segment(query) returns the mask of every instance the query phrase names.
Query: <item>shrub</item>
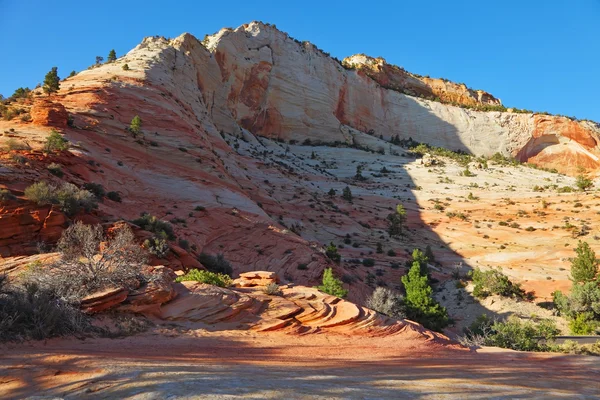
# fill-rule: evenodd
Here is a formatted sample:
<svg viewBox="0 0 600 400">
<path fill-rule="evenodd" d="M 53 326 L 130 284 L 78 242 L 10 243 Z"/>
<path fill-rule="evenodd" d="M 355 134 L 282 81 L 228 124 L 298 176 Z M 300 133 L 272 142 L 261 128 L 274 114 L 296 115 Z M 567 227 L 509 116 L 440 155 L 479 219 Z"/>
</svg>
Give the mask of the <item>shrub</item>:
<svg viewBox="0 0 600 400">
<path fill-rule="evenodd" d="M 364 260 L 363 258 L 362 264 L 367 267 L 373 267 L 375 264 L 375 260 L 371 258 L 365 258 Z"/>
<path fill-rule="evenodd" d="M 26 340 L 31 339 L 40 340 L 63 335 L 78 334 L 92 329 L 89 318 L 82 313 L 76 305 L 68 303 L 50 289 L 40 287 L 37 283 L 26 282 L 21 285 L 8 285 L 4 278 L 0 278 L 0 341 Z"/>
<path fill-rule="evenodd" d="M 305 263 L 300 263 L 297 265 L 297 269 L 300 270 L 306 270 L 308 269 L 308 265 Z"/>
<path fill-rule="evenodd" d="M 391 257 L 395 257 L 397 255 L 395 251 L 393 249 L 389 249 L 391 250 L 388 250 L 387 255 Z"/>
<path fill-rule="evenodd" d="M 137 225 L 144 230 L 154 233 L 159 237 L 171 240 L 174 240 L 175 238 L 174 232 L 171 224 L 147 213 L 143 213 L 141 217 L 131 222 Z"/>
<path fill-rule="evenodd" d="M 579 314 L 569 322 L 569 326 L 570 330 L 573 335 L 591 335 L 595 333 L 596 329 L 600 326 L 599 322 L 594 320 L 594 314 L 590 312 L 584 312 Z"/>
<path fill-rule="evenodd" d="M 178 242 L 179 247 L 180 247 L 188 252 L 190 248 L 189 241 L 188 241 L 184 239 L 179 239 Z"/>
<path fill-rule="evenodd" d="M 161 237 L 154 236 L 154 237 L 145 240 L 142 246 L 152 254 L 159 258 L 164 258 L 168 253 L 170 249 L 168 244 L 165 238 Z"/>
<path fill-rule="evenodd" d="M 9 138 L 5 143 L 5 149 L 9 151 L 22 150 L 29 150 L 30 148 L 28 145 L 22 142 L 18 141 L 13 138 Z"/>
<path fill-rule="evenodd" d="M 69 142 L 63 137 L 61 135 L 58 131 L 52 129 L 50 135 L 46 138 L 45 150 L 48 152 L 59 151 L 63 151 L 69 149 Z"/>
<path fill-rule="evenodd" d="M 124 64 L 122 67 L 123 70 L 128 71 L 130 69 L 128 65 L 129 64 Z"/>
<path fill-rule="evenodd" d="M 212 285 L 222 287 L 227 287 L 232 284 L 232 280 L 229 275 L 207 271 L 203 270 L 193 269 L 186 274 L 177 278 L 175 282 L 191 281 L 195 281 Z"/>
<path fill-rule="evenodd" d="M 28 274 L 29 278 L 43 288 L 48 288 L 58 296 L 71 302 L 78 301 L 87 294 L 110 287 L 118 286 L 131 287 L 134 282 L 142 278 L 141 268 L 147 260 L 145 251 L 137 244 L 130 228 L 125 225 L 116 228 L 109 239 L 105 236 L 100 225 L 87 225 L 79 221 L 64 231 L 58 243 L 57 248 L 60 253 L 60 259 L 42 270 L 31 270 Z"/>
<path fill-rule="evenodd" d="M 342 298 L 346 296 L 349 290 L 344 289 L 341 280 L 337 279 L 333 274 L 332 268 L 325 268 L 323 275 L 322 285 L 318 286 L 317 289 L 328 294 Z"/>
<path fill-rule="evenodd" d="M 519 284 L 514 283 L 498 269 L 493 269 L 486 271 L 482 271 L 478 268 L 475 269 L 469 273 L 473 281 L 474 285 L 473 295 L 480 298 L 484 298 L 490 295 L 495 294 L 507 297 L 514 297 L 523 298 L 525 293 Z"/>
<path fill-rule="evenodd" d="M 384 287 L 377 287 L 366 302 L 367 307 L 388 316 L 395 318 L 402 319 L 406 317 L 406 310 L 404 302 L 404 297 L 400 294 Z"/>
<path fill-rule="evenodd" d="M 131 121 L 129 128 L 129 130 L 133 135 L 135 138 L 141 131 L 141 126 L 142 122 L 141 118 L 137 115 L 135 115 Z"/>
<path fill-rule="evenodd" d="M 268 295 L 275 296 L 281 296 L 282 292 L 278 284 L 277 284 L 273 282 L 265 286 L 263 290 L 264 293 Z"/>
<path fill-rule="evenodd" d="M 112 201 L 119 202 L 123 201 L 122 200 L 121 197 L 119 193 L 115 191 L 111 191 L 107 193 L 106 197 Z"/>
<path fill-rule="evenodd" d="M 432 289 L 428 283 L 428 277 L 425 275 L 421 275 L 421 269 L 419 262 L 415 261 L 407 274 L 401 279 L 406 291 L 405 303 L 408 318 L 417 321 L 429 329 L 440 330 L 447 326 L 449 321 L 446 308 L 443 307 L 434 300 L 432 296 Z"/>
<path fill-rule="evenodd" d="M 0 189 L 0 202 L 3 202 L 16 199 L 16 195 L 15 197 L 10 190 L 3 188 L 4 189 Z"/>
<path fill-rule="evenodd" d="M 109 53 L 107 59 L 107 61 L 108 63 L 116 61 L 117 58 L 116 53 L 114 49 L 111 49 Z"/>
<path fill-rule="evenodd" d="M 31 185 L 25 189 L 25 197 L 34 202 L 40 205 L 49 204 L 58 204 L 61 210 L 70 216 L 74 215 L 82 209 L 88 212 L 97 207 L 96 199 L 91 192 L 78 188 L 73 184 L 65 182 L 59 188 L 44 181 L 40 181 Z"/>
<path fill-rule="evenodd" d="M 62 170 L 62 166 L 59 164 L 55 163 L 51 163 L 46 167 L 49 172 L 54 175 L 60 178 L 64 176 L 64 174 Z"/>
<path fill-rule="evenodd" d="M 584 191 L 593 186 L 593 181 L 583 175 L 578 175 L 576 179 L 576 186 L 582 191 Z"/>
<path fill-rule="evenodd" d="M 89 191 L 95 195 L 98 200 L 102 199 L 105 195 L 105 191 L 104 187 L 100 184 L 88 182 L 83 185 L 83 188 Z"/>
<path fill-rule="evenodd" d="M 230 263 L 225 259 L 223 254 L 218 254 L 215 256 L 204 253 L 201 253 L 198 257 L 198 261 L 203 265 L 210 271 L 218 273 L 225 274 L 231 276 L 233 269 Z"/>
</svg>

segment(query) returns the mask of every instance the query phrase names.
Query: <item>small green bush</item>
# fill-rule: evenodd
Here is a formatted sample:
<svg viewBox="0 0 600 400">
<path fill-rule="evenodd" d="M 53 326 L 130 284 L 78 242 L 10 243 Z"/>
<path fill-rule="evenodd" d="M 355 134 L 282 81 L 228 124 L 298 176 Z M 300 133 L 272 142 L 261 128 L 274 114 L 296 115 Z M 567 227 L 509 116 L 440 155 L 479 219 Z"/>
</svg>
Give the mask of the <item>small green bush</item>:
<svg viewBox="0 0 600 400">
<path fill-rule="evenodd" d="M 264 293 L 268 295 L 275 296 L 281 296 L 282 292 L 279 285 L 273 282 L 265 286 L 263 290 Z"/>
<path fill-rule="evenodd" d="M 375 260 L 371 258 L 365 258 L 364 260 L 363 258 L 362 264 L 367 267 L 373 267 L 375 264 Z"/>
<path fill-rule="evenodd" d="M 474 285 L 473 296 L 480 298 L 484 298 L 490 295 L 495 294 L 506 297 L 514 297 L 521 298 L 525 297 L 525 293 L 519 284 L 514 283 L 498 269 L 493 269 L 486 271 L 481 271 L 478 267 L 469 273 L 469 274 L 473 281 Z"/>
<path fill-rule="evenodd" d="M 67 150 L 69 148 L 69 144 L 68 140 L 61 136 L 61 135 L 57 130 L 52 129 L 50 135 L 47 137 L 45 147 L 46 152 L 61 151 Z"/>
<path fill-rule="evenodd" d="M 171 240 L 175 240 L 175 235 L 171 224 L 147 213 L 143 213 L 141 217 L 134 220 L 131 222 L 137 225 L 144 230 L 154 233 L 159 237 Z"/>
<path fill-rule="evenodd" d="M 25 189 L 25 197 L 30 200 L 40 205 L 49 204 L 57 204 L 64 213 L 70 216 L 74 215 L 82 209 L 88 212 L 97 207 L 97 200 L 93 194 L 86 190 L 77 188 L 77 186 L 67 182 L 63 183 L 60 187 L 55 186 L 44 181 L 40 181 L 31 185 Z"/>
<path fill-rule="evenodd" d="M 341 255 L 338 252 L 338 250 L 336 246 L 332 241 L 326 249 L 325 248 L 325 253 L 328 258 L 333 261 L 337 263 L 339 263 L 341 259 Z"/>
<path fill-rule="evenodd" d="M 203 270 L 193 269 L 186 274 L 177 278 L 175 282 L 194 281 L 204 283 L 221 287 L 227 287 L 232 284 L 232 280 L 229 275 L 207 271 Z"/>
<path fill-rule="evenodd" d="M 105 195 L 105 191 L 104 187 L 100 184 L 88 182 L 83 185 L 83 188 L 89 191 L 95 195 L 98 200 L 102 199 Z"/>
<path fill-rule="evenodd" d="M 122 200 L 121 197 L 119 193 L 115 191 L 111 191 L 107 193 L 106 197 L 112 201 L 119 202 L 123 201 Z"/>
<path fill-rule="evenodd" d="M 15 197 L 10 190 L 3 188 L 4 189 L 0 189 L 0 202 L 2 202 L 16 199 L 16 195 Z"/>
<path fill-rule="evenodd" d="M 62 166 L 59 164 L 55 163 L 51 163 L 46 167 L 49 172 L 54 175 L 60 178 L 64 176 L 64 174 L 62 170 Z"/>
<path fill-rule="evenodd" d="M 349 291 L 343 288 L 342 281 L 336 278 L 333 274 L 332 268 L 325 268 L 323 275 L 322 285 L 318 286 L 317 289 L 328 294 L 342 298 L 346 296 Z"/>
</svg>

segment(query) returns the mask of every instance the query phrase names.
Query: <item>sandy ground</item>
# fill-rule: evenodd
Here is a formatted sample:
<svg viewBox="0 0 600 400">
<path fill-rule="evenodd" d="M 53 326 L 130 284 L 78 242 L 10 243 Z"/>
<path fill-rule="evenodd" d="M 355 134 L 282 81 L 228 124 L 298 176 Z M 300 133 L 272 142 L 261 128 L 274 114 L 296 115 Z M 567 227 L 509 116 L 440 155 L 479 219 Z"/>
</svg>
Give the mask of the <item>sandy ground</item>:
<svg viewBox="0 0 600 400">
<path fill-rule="evenodd" d="M 316 398 L 320 399 L 343 398 L 464 399 L 516 398 L 524 399 L 573 398 L 600 398 L 600 368 L 597 358 L 548 354 L 523 353 L 493 349 L 474 351 L 420 341 L 398 341 L 398 337 L 374 338 L 328 335 L 297 336 L 253 333 L 192 331 L 184 334 L 147 333 L 143 335 L 121 339 L 65 339 L 5 346 L 1 347 L 0 398 L 104 398 L 151 399 L 180 398 Z"/>
</svg>

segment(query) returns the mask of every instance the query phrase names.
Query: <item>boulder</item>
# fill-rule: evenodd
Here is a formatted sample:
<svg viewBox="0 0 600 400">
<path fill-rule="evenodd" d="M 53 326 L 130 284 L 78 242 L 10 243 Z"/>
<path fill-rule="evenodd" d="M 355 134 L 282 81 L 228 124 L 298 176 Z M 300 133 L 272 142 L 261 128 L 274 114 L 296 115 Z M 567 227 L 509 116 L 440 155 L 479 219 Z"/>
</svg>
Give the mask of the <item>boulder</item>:
<svg viewBox="0 0 600 400">
<path fill-rule="evenodd" d="M 236 287 L 247 287 L 266 286 L 273 283 L 279 283 L 279 278 L 275 272 L 267 271 L 249 271 L 251 272 L 241 273 L 239 278 L 238 278 L 233 281 L 233 285 Z"/>
<path fill-rule="evenodd" d="M 126 299 L 129 293 L 128 289 L 121 287 L 114 287 L 90 294 L 82 299 L 80 306 L 82 310 L 87 313 L 92 314 L 108 310 L 120 304 Z"/>
<path fill-rule="evenodd" d="M 35 102 L 32 107 L 30 113 L 33 123 L 37 125 L 50 126 L 60 128 L 66 128 L 68 124 L 68 114 L 65 108 L 61 103 L 53 102 L 47 99 L 43 99 Z"/>
</svg>

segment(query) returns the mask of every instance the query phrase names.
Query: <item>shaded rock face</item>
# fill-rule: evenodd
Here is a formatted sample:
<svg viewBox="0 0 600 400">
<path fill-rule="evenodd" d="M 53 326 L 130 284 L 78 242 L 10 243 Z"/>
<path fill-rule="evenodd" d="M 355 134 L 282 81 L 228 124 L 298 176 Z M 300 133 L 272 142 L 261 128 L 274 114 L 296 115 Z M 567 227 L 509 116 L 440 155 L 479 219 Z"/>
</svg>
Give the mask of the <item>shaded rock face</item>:
<svg viewBox="0 0 600 400">
<path fill-rule="evenodd" d="M 62 104 L 45 99 L 37 100 L 33 105 L 30 112 L 32 118 L 32 122 L 37 125 L 49 126 L 53 127 L 64 128 L 68 126 L 68 114 L 65 108 Z"/>
<path fill-rule="evenodd" d="M 38 242 L 43 242 L 47 244 L 52 244 L 57 242 L 68 222 L 67 217 L 55 206 L 39 206 L 31 204 L 24 204 L 17 202 L 5 202 L 0 207 L 0 256 L 5 257 L 18 254 L 31 254 L 36 251 Z"/>
</svg>

